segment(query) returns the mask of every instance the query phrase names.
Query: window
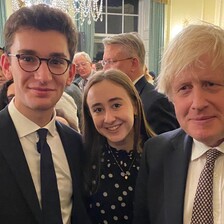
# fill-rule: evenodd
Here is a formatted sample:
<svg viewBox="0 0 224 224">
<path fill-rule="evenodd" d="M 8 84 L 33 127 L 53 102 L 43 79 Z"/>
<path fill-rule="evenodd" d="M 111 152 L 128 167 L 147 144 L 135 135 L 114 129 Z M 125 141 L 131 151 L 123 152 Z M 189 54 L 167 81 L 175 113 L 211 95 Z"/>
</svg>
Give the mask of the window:
<svg viewBox="0 0 224 224">
<path fill-rule="evenodd" d="M 103 50 L 102 39 L 107 36 L 110 35 L 121 33 L 132 32 L 138 32 L 138 22 L 139 10 L 138 3 L 139 5 L 139 0 L 103 0 L 103 11 L 102 15 L 103 19 L 102 21 L 98 20 L 95 24 L 94 45 L 94 54 L 93 56 L 94 60 L 98 61 L 98 60 L 102 59 Z"/>
</svg>

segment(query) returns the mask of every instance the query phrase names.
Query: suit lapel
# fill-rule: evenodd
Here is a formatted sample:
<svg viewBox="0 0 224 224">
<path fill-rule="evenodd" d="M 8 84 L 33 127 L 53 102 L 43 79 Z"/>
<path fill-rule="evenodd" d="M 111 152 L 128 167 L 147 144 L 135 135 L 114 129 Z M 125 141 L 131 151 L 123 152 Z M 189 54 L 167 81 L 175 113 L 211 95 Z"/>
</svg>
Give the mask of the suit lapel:
<svg viewBox="0 0 224 224">
<path fill-rule="evenodd" d="M 148 82 L 144 76 L 143 77 L 139 79 L 135 85 L 135 87 L 137 90 L 140 96 L 143 91 L 146 85 L 152 86 L 151 87 L 152 91 L 154 88 L 154 86 L 152 84 L 148 83 Z"/>
<path fill-rule="evenodd" d="M 16 131 L 10 116 L 9 115 L 7 107 L 6 109 L 2 111 L 0 115 L 1 116 L 0 129 L 2 141 L 1 139 L 0 144 L 0 153 L 2 153 L 10 168 L 13 176 L 18 184 L 18 188 L 19 187 L 33 214 L 38 222 L 40 222 L 41 216 L 41 212 L 37 195 L 29 169 L 23 150 Z"/>
<path fill-rule="evenodd" d="M 181 138 L 173 140 L 172 145 L 173 143 L 173 152 L 169 153 L 168 157 L 164 163 L 164 184 L 165 182 L 164 190 L 164 198 L 166 211 L 165 212 L 166 217 L 169 223 L 183 223 L 183 213 L 184 205 L 185 189 L 187 174 L 189 162 L 191 154 L 192 144 L 192 139 L 184 133 Z"/>
</svg>

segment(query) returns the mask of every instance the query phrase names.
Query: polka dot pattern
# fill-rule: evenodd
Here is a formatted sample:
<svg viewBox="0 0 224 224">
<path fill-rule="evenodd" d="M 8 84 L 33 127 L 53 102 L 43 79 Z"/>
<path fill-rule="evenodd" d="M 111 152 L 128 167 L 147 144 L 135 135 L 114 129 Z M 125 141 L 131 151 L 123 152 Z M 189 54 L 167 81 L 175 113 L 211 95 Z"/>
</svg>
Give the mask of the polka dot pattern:
<svg viewBox="0 0 224 224">
<path fill-rule="evenodd" d="M 89 213 L 93 224 L 102 224 L 106 223 L 111 224 L 131 224 L 133 217 L 133 204 L 135 184 L 139 168 L 140 154 L 134 151 L 128 152 L 122 150 L 118 150 L 111 148 L 117 160 L 124 171 L 129 167 L 135 155 L 136 158 L 129 172 L 131 172 L 127 180 L 122 176 L 120 168 L 117 165 L 109 150 L 105 147 L 103 150 L 101 161 L 100 181 L 96 193 L 93 193 L 89 199 L 88 213 Z"/>
<path fill-rule="evenodd" d="M 211 149 L 207 151 L 206 156 L 206 163 L 201 173 L 198 184 L 194 201 L 192 214 L 191 223 L 192 224 L 197 224 L 201 223 L 206 224 L 214 224 L 213 217 L 213 179 L 214 165 L 215 161 L 217 158 L 221 153 L 221 152 L 215 149 Z"/>
</svg>

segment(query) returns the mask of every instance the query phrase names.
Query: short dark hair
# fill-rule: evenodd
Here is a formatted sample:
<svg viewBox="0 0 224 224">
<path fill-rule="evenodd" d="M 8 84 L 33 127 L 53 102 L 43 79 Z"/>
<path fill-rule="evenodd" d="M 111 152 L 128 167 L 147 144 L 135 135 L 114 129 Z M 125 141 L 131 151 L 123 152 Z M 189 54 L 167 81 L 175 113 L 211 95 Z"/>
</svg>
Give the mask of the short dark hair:
<svg viewBox="0 0 224 224">
<path fill-rule="evenodd" d="M 77 44 L 77 33 L 75 25 L 69 15 L 60 10 L 61 9 L 54 8 L 44 4 L 40 4 L 38 5 L 34 5 L 30 7 L 23 7 L 13 13 L 5 23 L 4 32 L 5 50 L 8 54 L 13 43 L 15 34 L 19 30 L 26 28 L 33 28 L 41 31 L 45 31 L 52 30 L 57 31 L 65 35 L 67 40 L 68 48 L 70 56 L 71 61 L 76 50 Z"/>
</svg>

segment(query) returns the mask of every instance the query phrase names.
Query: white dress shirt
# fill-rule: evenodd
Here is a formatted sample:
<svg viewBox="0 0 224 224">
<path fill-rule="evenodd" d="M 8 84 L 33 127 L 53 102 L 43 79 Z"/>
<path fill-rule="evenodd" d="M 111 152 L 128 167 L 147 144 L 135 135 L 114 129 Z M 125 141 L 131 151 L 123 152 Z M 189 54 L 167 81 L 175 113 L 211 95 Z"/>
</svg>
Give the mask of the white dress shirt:
<svg viewBox="0 0 224 224">
<path fill-rule="evenodd" d="M 199 179 L 201 172 L 204 167 L 206 160 L 206 152 L 211 148 L 195 140 L 193 142 L 191 159 L 188 172 L 186 188 L 185 192 L 184 215 L 184 224 L 190 224 L 192 213 L 194 199 Z M 223 153 L 216 159 L 214 170 L 213 185 L 213 206 L 214 224 L 224 224 L 224 153 L 224 142 L 222 144 L 215 148 Z"/>
<path fill-rule="evenodd" d="M 57 131 L 55 123 L 55 118 L 56 114 L 54 111 L 54 115 L 52 119 L 44 128 L 48 129 L 47 141 L 50 147 L 54 164 L 57 180 L 59 192 L 63 222 L 65 224 L 70 224 L 71 217 L 72 203 L 72 181 L 69 166 L 67 160 L 60 137 Z M 40 128 L 39 126 L 27 118 L 17 110 L 12 99 L 9 105 L 9 113 L 12 119 L 14 124 L 24 152 L 30 171 L 40 204 L 41 206 L 41 200 L 40 177 L 40 155 L 37 150 L 36 144 L 38 141 L 38 136 L 36 131 Z"/>
</svg>

